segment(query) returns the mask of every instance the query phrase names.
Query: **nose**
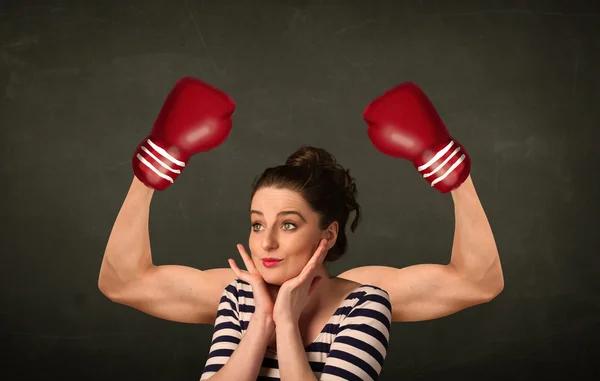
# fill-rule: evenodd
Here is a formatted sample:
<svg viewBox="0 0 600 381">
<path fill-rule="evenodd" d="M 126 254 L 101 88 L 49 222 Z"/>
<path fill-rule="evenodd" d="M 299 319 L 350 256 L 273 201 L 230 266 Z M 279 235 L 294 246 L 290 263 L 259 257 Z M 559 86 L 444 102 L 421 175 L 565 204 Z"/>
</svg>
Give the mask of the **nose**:
<svg viewBox="0 0 600 381">
<path fill-rule="evenodd" d="M 267 231 L 263 238 L 261 242 L 261 247 L 264 251 L 268 252 L 277 249 L 278 245 L 278 244 L 275 232 L 269 231 Z"/>
</svg>

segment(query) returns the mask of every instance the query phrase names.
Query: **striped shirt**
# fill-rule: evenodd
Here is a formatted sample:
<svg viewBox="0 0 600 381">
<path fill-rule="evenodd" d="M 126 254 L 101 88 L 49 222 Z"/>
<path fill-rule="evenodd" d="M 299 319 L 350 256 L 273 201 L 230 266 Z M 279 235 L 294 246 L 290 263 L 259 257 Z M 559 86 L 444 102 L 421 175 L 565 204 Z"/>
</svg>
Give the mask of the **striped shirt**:
<svg viewBox="0 0 600 381">
<path fill-rule="evenodd" d="M 361 285 L 352 291 L 339 306 L 315 340 L 305 348 L 309 364 L 317 380 L 377 380 L 381 372 L 387 352 L 391 325 L 391 305 L 388 293 L 383 289 L 370 285 Z M 233 353 L 247 329 L 254 310 L 253 294 L 251 285 L 237 278 L 225 288 L 221 298 L 208 357 L 200 380 L 208 379 L 221 369 Z M 267 347 L 257 381 L 273 381 L 280 380 L 277 357 L 277 352 Z"/>
</svg>

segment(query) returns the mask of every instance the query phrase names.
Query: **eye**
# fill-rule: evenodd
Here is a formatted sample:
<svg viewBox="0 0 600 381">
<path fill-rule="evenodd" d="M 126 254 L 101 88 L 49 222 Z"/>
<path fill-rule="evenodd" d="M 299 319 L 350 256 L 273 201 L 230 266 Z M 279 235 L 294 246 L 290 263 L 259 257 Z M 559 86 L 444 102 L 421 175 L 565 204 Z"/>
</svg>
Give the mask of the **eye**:
<svg viewBox="0 0 600 381">
<path fill-rule="evenodd" d="M 286 222 L 282 225 L 287 226 L 285 225 L 292 226 L 291 228 L 285 230 L 292 230 L 296 228 L 296 225 L 294 223 L 290 222 Z"/>
<path fill-rule="evenodd" d="M 291 222 L 284 222 L 282 225 L 285 231 L 286 230 L 293 230 L 297 228 L 296 224 Z M 261 227 L 262 229 L 262 225 L 260 223 L 256 222 L 251 224 L 251 227 L 254 232 L 258 232 Z"/>
</svg>

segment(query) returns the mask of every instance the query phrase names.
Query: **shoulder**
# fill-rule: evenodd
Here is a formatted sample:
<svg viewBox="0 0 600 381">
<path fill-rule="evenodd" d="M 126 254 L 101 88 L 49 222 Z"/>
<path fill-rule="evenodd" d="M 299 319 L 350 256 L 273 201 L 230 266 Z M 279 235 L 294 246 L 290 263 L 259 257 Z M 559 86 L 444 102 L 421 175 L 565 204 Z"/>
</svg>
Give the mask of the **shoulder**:
<svg viewBox="0 0 600 381">
<path fill-rule="evenodd" d="M 340 320 L 338 335 L 342 337 L 346 336 L 350 336 L 360 341 L 365 341 L 379 349 L 383 354 L 389 343 L 389 339 L 391 331 L 392 319 L 392 310 L 390 299 L 387 291 L 377 286 L 366 284 L 359 286 L 349 294 L 346 300 L 347 305 L 346 310 L 346 315 Z"/>
<path fill-rule="evenodd" d="M 370 284 L 363 284 L 342 278 L 336 278 L 336 289 L 340 290 L 339 293 L 345 295 L 343 304 L 345 311 L 348 315 L 365 313 L 366 310 L 374 311 L 383 316 L 378 316 L 380 320 L 391 320 L 392 310 L 392 306 L 389 293 L 384 289 L 378 286 Z M 372 313 L 367 313 L 367 315 L 375 315 Z"/>
<path fill-rule="evenodd" d="M 236 278 L 229 283 L 224 289 L 221 297 L 220 304 L 219 308 L 229 308 L 233 309 L 237 311 L 240 303 L 245 303 L 244 301 L 248 299 L 253 299 L 252 289 L 250 284 L 240 279 Z"/>
<path fill-rule="evenodd" d="M 387 291 L 377 286 L 368 284 L 363 284 L 358 286 L 348 295 L 347 299 L 350 303 L 351 308 L 346 317 L 353 318 L 360 318 L 364 323 L 368 320 L 377 321 L 389 329 L 392 321 L 392 306 L 389 294 Z"/>
<path fill-rule="evenodd" d="M 363 284 L 342 278 L 336 278 L 338 284 L 338 288 L 342 290 L 347 295 L 347 299 L 353 299 L 357 301 L 357 303 L 364 303 L 370 300 L 376 301 L 385 305 L 391 309 L 390 297 L 388 292 L 384 289 L 378 286 L 370 284 Z"/>
<path fill-rule="evenodd" d="M 226 292 L 227 291 L 239 293 L 240 292 L 251 292 L 252 290 L 250 284 L 238 278 L 234 278 L 225 288 Z"/>
<path fill-rule="evenodd" d="M 365 305 L 371 308 L 383 309 L 391 311 L 392 307 L 389 294 L 386 290 L 374 285 L 365 284 L 359 286 L 354 292 L 357 296 L 357 305 Z"/>
</svg>

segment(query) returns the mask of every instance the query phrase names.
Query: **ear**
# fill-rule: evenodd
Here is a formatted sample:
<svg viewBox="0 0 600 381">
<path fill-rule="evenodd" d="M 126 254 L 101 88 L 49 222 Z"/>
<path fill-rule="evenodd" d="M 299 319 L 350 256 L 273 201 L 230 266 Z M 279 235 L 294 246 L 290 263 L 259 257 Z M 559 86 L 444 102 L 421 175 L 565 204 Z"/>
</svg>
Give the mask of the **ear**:
<svg viewBox="0 0 600 381">
<path fill-rule="evenodd" d="M 327 239 L 327 250 L 331 250 L 335 244 L 337 239 L 339 229 L 339 225 L 337 221 L 334 221 L 324 230 L 322 239 L 323 238 Z"/>
</svg>

